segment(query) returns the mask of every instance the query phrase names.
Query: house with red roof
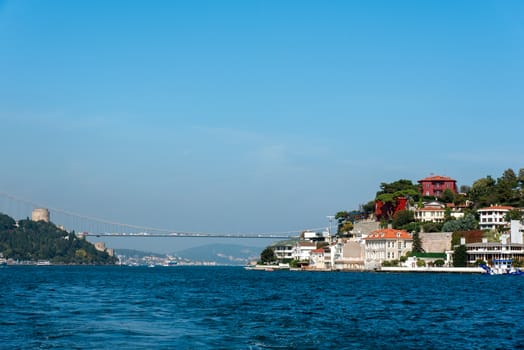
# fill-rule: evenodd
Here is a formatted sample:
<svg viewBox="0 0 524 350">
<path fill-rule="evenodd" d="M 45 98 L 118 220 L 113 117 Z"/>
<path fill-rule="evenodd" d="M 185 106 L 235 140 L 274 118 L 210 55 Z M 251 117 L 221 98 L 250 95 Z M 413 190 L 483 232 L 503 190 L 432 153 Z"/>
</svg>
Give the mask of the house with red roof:
<svg viewBox="0 0 524 350">
<path fill-rule="evenodd" d="M 481 230 L 499 230 L 502 228 L 509 229 L 510 225 L 510 221 L 506 221 L 506 214 L 511 210 L 516 209 L 512 206 L 492 205 L 491 206 L 479 209 L 477 211 L 479 215 L 479 225 Z"/>
<path fill-rule="evenodd" d="M 449 204 L 445 204 L 435 201 L 424 203 L 422 208 L 416 208 L 414 211 L 414 216 L 416 221 L 423 222 L 444 222 L 445 218 L 446 208 L 449 208 L 449 212 L 451 216 L 457 219 L 464 217 L 464 213 L 456 206 L 451 203 Z"/>
<path fill-rule="evenodd" d="M 390 260 L 397 260 L 404 255 L 412 250 L 413 239 L 411 234 L 404 230 L 391 229 L 381 229 L 371 232 L 367 237 L 363 237 L 365 244 L 365 260 L 366 268 L 372 269 L 380 266 L 383 261 Z"/>
<path fill-rule="evenodd" d="M 331 269 L 331 248 L 328 246 L 320 248 L 310 251 L 310 262 L 309 266 L 312 268 L 322 270 L 327 269 Z"/>
<path fill-rule="evenodd" d="M 428 196 L 441 197 L 443 193 L 446 189 L 450 189 L 453 193 L 457 193 L 456 180 L 449 177 L 436 175 L 431 176 L 417 181 L 421 186 L 421 192 L 423 196 Z"/>
</svg>

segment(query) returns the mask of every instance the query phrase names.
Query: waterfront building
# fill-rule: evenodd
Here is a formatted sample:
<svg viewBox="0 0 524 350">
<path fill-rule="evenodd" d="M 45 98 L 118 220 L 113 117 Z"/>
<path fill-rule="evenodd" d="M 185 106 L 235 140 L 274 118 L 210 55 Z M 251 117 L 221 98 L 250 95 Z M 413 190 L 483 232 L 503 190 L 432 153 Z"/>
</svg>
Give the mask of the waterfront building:
<svg viewBox="0 0 524 350">
<path fill-rule="evenodd" d="M 309 263 L 310 268 L 321 270 L 331 269 L 332 266 L 331 261 L 331 246 L 324 246 L 326 247 L 319 248 L 311 251 L 310 260 L 310 265 Z"/>
<path fill-rule="evenodd" d="M 360 270 L 364 269 L 365 265 L 365 244 L 363 240 L 349 239 L 338 243 L 340 246 L 340 250 L 335 257 L 334 262 L 334 268 L 342 270 Z"/>
<path fill-rule="evenodd" d="M 501 243 L 487 242 L 487 240 L 481 241 L 483 242 L 466 244 L 466 249 L 468 257 L 468 263 L 472 264 L 479 260 L 486 262 L 489 262 L 495 259 L 504 259 L 502 260 L 515 259 L 524 260 L 524 244 L 520 243 Z"/>
<path fill-rule="evenodd" d="M 304 261 L 309 261 L 310 257 L 312 251 L 316 249 L 317 245 L 315 242 L 309 241 L 297 241 L 293 249 L 292 256 L 293 260 Z"/>
<path fill-rule="evenodd" d="M 291 240 L 286 240 L 277 242 L 271 245 L 271 250 L 272 248 L 277 259 L 282 260 L 286 259 L 289 260 L 293 259 L 293 254 L 295 246 L 297 242 L 296 238 Z"/>
<path fill-rule="evenodd" d="M 461 242 L 461 244 L 465 244 L 467 253 L 469 264 L 474 263 L 478 260 L 489 262 L 495 259 L 500 259 L 504 260 L 513 259 L 524 260 L 524 244 L 523 240 L 524 226 L 523 222 L 516 220 L 512 220 L 510 223 L 509 233 L 501 235 L 501 242 L 490 242 L 485 238 L 480 242 L 466 244 L 464 238 Z"/>
<path fill-rule="evenodd" d="M 365 242 L 365 262 L 366 268 L 375 268 L 380 266 L 383 261 L 390 260 L 398 260 L 399 258 L 412 250 L 413 239 L 411 234 L 404 230 L 390 229 L 379 229 L 381 230 L 374 231 L 366 237 L 363 238 Z"/>
<path fill-rule="evenodd" d="M 479 221 L 479 225 L 481 230 L 493 230 L 508 229 L 510 224 L 505 218 L 507 213 L 511 210 L 516 208 L 509 206 L 496 205 L 492 205 L 484 208 L 477 210 L 480 218 Z"/>
<path fill-rule="evenodd" d="M 421 186 L 422 195 L 425 196 L 441 197 L 444 191 L 447 189 L 451 190 L 453 193 L 457 193 L 456 180 L 449 177 L 443 176 L 434 175 L 417 181 Z"/>
</svg>

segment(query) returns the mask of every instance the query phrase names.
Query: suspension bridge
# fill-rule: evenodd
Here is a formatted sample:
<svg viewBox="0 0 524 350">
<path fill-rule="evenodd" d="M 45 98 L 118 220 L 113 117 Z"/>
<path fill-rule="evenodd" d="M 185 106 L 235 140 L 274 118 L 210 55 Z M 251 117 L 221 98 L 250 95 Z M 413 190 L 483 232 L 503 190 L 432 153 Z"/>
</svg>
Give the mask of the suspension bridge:
<svg viewBox="0 0 524 350">
<path fill-rule="evenodd" d="M 0 192 L 0 212 L 10 216 L 16 220 L 30 218 L 34 210 L 44 208 L 48 210 L 49 214 L 49 220 L 59 227 L 69 232 L 81 233 L 85 236 L 108 237 L 146 237 L 197 238 L 268 239 L 285 239 L 296 238 L 304 231 L 317 231 L 327 229 L 325 228 L 303 229 L 299 230 L 280 232 L 240 233 L 219 233 L 197 232 L 188 232 L 159 228 L 140 226 L 103 219 L 72 212 L 62 209 L 54 208 L 12 195 L 8 193 Z"/>
</svg>

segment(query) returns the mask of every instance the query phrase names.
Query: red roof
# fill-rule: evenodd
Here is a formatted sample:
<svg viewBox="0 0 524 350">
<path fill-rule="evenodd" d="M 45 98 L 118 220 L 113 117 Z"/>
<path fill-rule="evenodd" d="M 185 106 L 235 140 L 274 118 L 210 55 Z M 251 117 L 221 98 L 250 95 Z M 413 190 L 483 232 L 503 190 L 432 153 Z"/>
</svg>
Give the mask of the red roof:
<svg viewBox="0 0 524 350">
<path fill-rule="evenodd" d="M 423 182 L 429 181 L 427 182 L 436 181 L 451 181 L 455 182 L 457 181 L 449 177 L 436 175 L 434 176 L 427 177 L 421 180 L 418 180 L 418 182 Z"/>
<path fill-rule="evenodd" d="M 445 209 L 437 207 L 426 207 L 422 208 L 417 208 L 416 211 L 445 211 Z"/>
<path fill-rule="evenodd" d="M 381 229 L 372 232 L 364 239 L 368 240 L 372 240 L 393 239 L 400 239 L 411 240 L 412 238 L 411 234 L 404 230 L 390 229 Z"/>
<path fill-rule="evenodd" d="M 318 253 L 316 254 L 320 253 L 324 253 L 324 249 L 322 248 L 318 248 L 320 249 L 316 249 L 311 252 L 312 253 Z"/>
<path fill-rule="evenodd" d="M 482 211 L 499 210 L 511 210 L 515 209 L 514 207 L 510 206 L 492 205 L 494 206 L 491 206 L 479 209 L 478 211 Z"/>
</svg>

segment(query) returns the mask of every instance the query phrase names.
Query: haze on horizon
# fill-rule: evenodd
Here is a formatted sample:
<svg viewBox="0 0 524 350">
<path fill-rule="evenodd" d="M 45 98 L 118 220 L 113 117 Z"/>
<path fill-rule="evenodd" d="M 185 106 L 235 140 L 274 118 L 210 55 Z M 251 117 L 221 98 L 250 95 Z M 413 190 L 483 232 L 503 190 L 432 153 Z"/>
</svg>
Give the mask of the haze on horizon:
<svg viewBox="0 0 524 350">
<path fill-rule="evenodd" d="M 0 144 L 3 156 L 0 190 L 53 207 L 120 222 L 191 232 L 279 232 L 328 226 L 327 216 L 342 210 L 351 210 L 373 199 L 381 183 L 405 178 L 414 182 L 432 173 L 453 177 L 461 185 L 471 185 L 476 179 L 490 175 L 498 178 L 506 168 L 521 169 L 524 151 L 522 120 L 524 108 L 524 3 L 520 1 L 364 1 L 229 1 L 145 2 L 65 1 L 39 2 L 0 0 Z M 147 249 L 177 251 L 176 245 L 203 244 L 199 240 L 168 243 L 152 240 Z"/>
</svg>

